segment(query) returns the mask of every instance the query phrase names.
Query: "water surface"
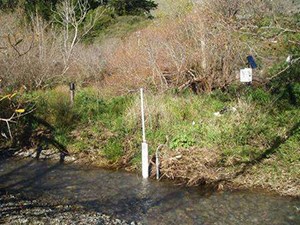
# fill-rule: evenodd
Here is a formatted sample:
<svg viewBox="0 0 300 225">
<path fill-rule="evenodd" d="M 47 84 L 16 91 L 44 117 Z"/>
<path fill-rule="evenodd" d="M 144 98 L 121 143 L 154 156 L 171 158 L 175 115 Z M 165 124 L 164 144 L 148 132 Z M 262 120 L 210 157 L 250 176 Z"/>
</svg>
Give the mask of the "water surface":
<svg viewBox="0 0 300 225">
<path fill-rule="evenodd" d="M 74 165 L 65 165 L 33 160 L 6 160 L 0 162 L 0 189 L 19 192 L 30 198 L 36 199 L 57 200 L 63 199 L 70 204 L 74 203 L 82 205 L 86 209 L 112 215 L 130 221 L 138 221 L 144 224 L 178 224 L 222 225 L 229 224 L 234 225 L 247 224 L 300 225 L 300 200 L 266 194 L 241 191 L 211 192 L 205 191 L 200 188 L 190 188 L 178 187 L 171 183 L 143 180 L 140 176 L 123 172 L 109 171 L 101 169 L 89 169 Z"/>
</svg>

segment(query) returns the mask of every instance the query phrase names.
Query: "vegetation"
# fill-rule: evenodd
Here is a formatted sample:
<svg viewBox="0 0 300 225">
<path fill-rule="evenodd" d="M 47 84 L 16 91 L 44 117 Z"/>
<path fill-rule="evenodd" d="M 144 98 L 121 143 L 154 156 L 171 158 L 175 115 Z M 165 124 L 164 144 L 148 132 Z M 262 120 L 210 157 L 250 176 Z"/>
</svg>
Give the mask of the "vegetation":
<svg viewBox="0 0 300 225">
<path fill-rule="evenodd" d="M 123 0 L 111 0 L 110 2 L 109 0 L 109 5 L 113 7 L 119 16 L 120 15 L 124 15 L 128 14 L 135 15 L 146 13 L 150 14 L 150 11 L 156 8 L 157 6 L 157 4 L 152 0 L 133 0 L 129 1 Z"/>
<path fill-rule="evenodd" d="M 160 145 L 164 145 L 160 152 L 161 158 L 161 172 L 165 177 L 174 178 L 181 182 L 191 185 L 208 184 L 220 187 L 224 184 L 247 187 L 263 187 L 277 191 L 283 194 L 298 195 L 297 180 L 299 173 L 299 107 L 287 98 L 284 105 L 277 94 L 272 94 L 260 88 L 244 87 L 238 89 L 234 88 L 228 93 L 215 91 L 209 95 L 195 95 L 190 91 L 177 95 L 166 93 L 162 95 L 153 95 L 149 92 L 146 93 L 147 129 L 146 137 L 150 147 L 150 155 L 153 160 L 156 148 Z M 68 89 L 64 87 L 58 87 L 52 90 L 34 92 L 23 97 L 30 100 L 35 99 L 36 109 L 32 123 L 32 141 L 28 143 L 30 148 L 37 148 L 40 144 L 44 148 L 52 146 L 43 136 L 51 135 L 57 141 L 67 147 L 70 153 L 93 158 L 93 162 L 102 166 L 117 168 L 123 168 L 134 171 L 140 169 L 140 148 L 141 140 L 140 104 L 138 93 L 113 98 L 104 96 L 95 88 L 83 88 L 77 92 L 74 105 L 70 104 Z M 219 116 L 215 113 L 223 110 L 225 112 Z"/>
<path fill-rule="evenodd" d="M 156 8 L 158 6 L 154 1 L 150 0 L 119 0 L 70 0 L 76 3 L 81 3 L 85 2 L 89 4 L 89 9 L 91 10 L 95 9 L 100 6 L 107 6 L 111 7 L 115 10 L 118 15 L 128 15 L 128 14 L 132 15 L 143 14 L 145 13 L 150 14 L 150 11 Z M 46 20 L 50 20 L 55 12 L 52 10 L 56 10 L 58 4 L 61 4 L 65 0 L 33 0 L 35 1 L 29 0 L 0 0 L 0 9 L 5 10 L 14 10 L 19 7 L 23 9 L 27 15 L 37 12 Z"/>
<path fill-rule="evenodd" d="M 2 80 L 0 84 L 0 127 L 1 131 L 0 148 L 15 146 L 27 148 L 66 148 L 69 153 L 88 158 L 96 164 L 103 166 L 131 170 L 140 169 L 140 154 L 141 136 L 139 88 L 146 87 L 146 113 L 147 136 L 152 162 L 157 147 L 161 146 L 161 170 L 163 177 L 177 180 L 190 185 L 208 184 L 220 188 L 224 185 L 248 187 L 262 187 L 288 195 L 300 196 L 298 184 L 300 155 L 299 151 L 300 141 L 299 117 L 300 109 L 300 53 L 299 8 L 291 1 L 266 1 L 252 0 L 252 5 L 236 0 L 230 2 L 225 0 L 205 1 L 200 4 L 182 0 L 175 1 L 161 0 L 152 20 L 149 13 L 158 6 L 154 1 L 90 1 L 86 5 L 83 0 L 74 5 L 72 1 L 57 1 L 55 7 L 49 16 L 37 13 L 30 16 L 17 8 L 1 13 L 1 30 L 4 35 L 0 37 L 0 75 Z M 253 55 L 258 64 L 252 86 L 240 84 L 236 75 L 240 68 L 247 67 L 247 55 Z M 76 82 L 76 95 L 74 104 L 70 104 L 68 82 Z M 7 123 L 2 122 L 16 112 L 18 124 L 10 123 L 13 138 L 9 137 Z M 22 0 L 14 5 L 0 0 L 0 6 L 8 8 L 21 7 Z M 72 12 L 66 11 L 66 3 L 74 7 Z M 29 18 L 25 23 L 18 20 L 25 17 Z M 66 21 L 67 16 L 73 20 Z"/>
</svg>

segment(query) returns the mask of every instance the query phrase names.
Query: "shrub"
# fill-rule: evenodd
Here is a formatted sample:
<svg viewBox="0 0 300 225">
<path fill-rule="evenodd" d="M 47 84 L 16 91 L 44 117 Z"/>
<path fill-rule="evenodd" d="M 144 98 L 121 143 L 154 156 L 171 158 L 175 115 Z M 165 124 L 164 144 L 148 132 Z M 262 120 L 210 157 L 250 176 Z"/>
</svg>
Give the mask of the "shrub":
<svg viewBox="0 0 300 225">
<path fill-rule="evenodd" d="M 278 96 L 279 99 L 282 100 L 283 104 L 286 102 L 290 104 L 295 106 L 299 106 L 300 100 L 299 90 L 300 84 L 299 71 L 300 62 L 297 62 L 292 65 L 286 69 L 276 77 L 269 82 L 269 87 L 274 95 Z"/>
<path fill-rule="evenodd" d="M 127 15 L 125 14 L 134 15 L 138 15 L 146 13 L 149 14 L 151 10 L 155 9 L 157 6 L 157 5 L 154 1 L 150 0 L 132 0 L 128 1 L 120 0 L 110 0 L 109 3 L 110 6 L 112 6 L 118 15 Z"/>
<path fill-rule="evenodd" d="M 36 111 L 36 115 L 57 129 L 65 130 L 68 131 L 75 127 L 80 121 L 80 117 L 78 113 L 74 109 L 71 104 L 70 99 L 69 92 L 67 88 L 62 87 L 58 87 L 55 89 L 44 92 L 40 91 L 36 92 L 26 97 L 29 98 L 35 99 L 37 107 Z"/>
<path fill-rule="evenodd" d="M 123 151 L 122 143 L 120 139 L 112 138 L 110 139 L 109 139 L 108 143 L 104 146 L 103 151 L 104 154 L 107 159 L 114 161 L 118 159 L 121 155 L 122 157 Z"/>
<path fill-rule="evenodd" d="M 194 146 L 196 142 L 195 141 L 191 136 L 193 135 L 189 134 L 184 133 L 184 134 L 179 135 L 173 138 L 170 143 L 170 147 L 171 149 L 184 148 L 188 148 Z"/>
</svg>

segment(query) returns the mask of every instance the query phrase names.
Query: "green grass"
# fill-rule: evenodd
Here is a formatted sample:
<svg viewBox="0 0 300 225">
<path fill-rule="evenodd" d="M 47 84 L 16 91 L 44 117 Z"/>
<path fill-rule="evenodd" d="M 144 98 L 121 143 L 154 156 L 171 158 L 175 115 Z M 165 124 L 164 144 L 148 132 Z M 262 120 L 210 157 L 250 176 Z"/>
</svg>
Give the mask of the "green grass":
<svg viewBox="0 0 300 225">
<path fill-rule="evenodd" d="M 276 107 L 276 103 L 271 95 L 261 89 L 249 89 L 238 99 L 232 94 L 224 96 L 217 92 L 210 95 L 204 95 L 196 96 L 191 94 L 179 96 L 170 94 L 160 95 L 146 95 L 146 112 L 147 140 L 154 149 L 160 144 L 166 143 L 170 149 L 197 147 L 222 149 L 224 157 L 235 157 L 250 160 L 266 149 L 278 137 L 283 137 L 288 130 L 296 123 L 298 118 L 299 108 L 295 107 L 285 110 Z M 112 151 L 113 145 L 118 149 L 123 147 L 122 141 L 129 138 L 134 142 L 133 146 L 137 146 L 141 141 L 140 101 L 138 95 L 130 95 L 105 99 L 101 97 L 97 90 L 90 88 L 79 90 L 76 94 L 75 103 L 71 107 L 68 89 L 59 88 L 43 92 L 36 92 L 27 97 L 36 101 L 36 110 L 35 115 L 43 119 L 54 128 L 57 139 L 67 145 L 71 144 L 78 147 L 92 145 L 90 138 L 95 139 L 101 138 L 103 143 L 95 146 L 103 150 L 108 157 L 115 159 L 122 155 L 120 150 Z M 219 118 L 213 114 L 225 107 L 236 107 L 236 112 L 228 111 Z M 74 140 L 69 134 L 77 129 L 79 138 Z M 295 148 L 296 144 L 292 140 L 290 145 Z M 133 152 L 140 149 L 132 149 Z M 76 142 L 83 142 L 82 144 Z"/>
<path fill-rule="evenodd" d="M 107 144 L 104 146 L 103 151 L 103 152 L 105 156 L 108 160 L 116 161 L 117 160 L 123 155 L 123 151 L 122 140 L 121 140 L 118 138 L 112 138 L 110 139 L 109 139 Z"/>
<path fill-rule="evenodd" d="M 125 37 L 134 32 L 138 30 L 148 26 L 151 22 L 152 21 L 144 16 L 134 16 L 130 15 L 122 16 L 112 16 L 112 14 L 106 13 L 96 24 L 95 26 L 88 35 L 84 38 L 84 42 L 88 43 L 105 40 L 111 38 L 121 38 Z"/>
</svg>

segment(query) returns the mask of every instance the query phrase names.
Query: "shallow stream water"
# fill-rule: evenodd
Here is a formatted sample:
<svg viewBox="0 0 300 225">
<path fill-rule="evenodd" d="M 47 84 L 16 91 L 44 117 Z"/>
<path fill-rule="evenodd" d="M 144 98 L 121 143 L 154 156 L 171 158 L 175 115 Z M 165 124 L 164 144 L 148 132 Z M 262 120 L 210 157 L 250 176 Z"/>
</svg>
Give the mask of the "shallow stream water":
<svg viewBox="0 0 300 225">
<path fill-rule="evenodd" d="M 195 188 L 178 187 L 171 183 L 154 181 L 153 180 L 145 181 L 140 176 L 123 172 L 110 171 L 101 169 L 84 168 L 76 165 L 66 165 L 33 160 L 2 160 L 0 164 L 0 189 L 22 193 L 28 198 L 58 201 L 62 199 L 69 204 L 78 204 L 88 210 L 104 213 L 110 215 L 130 221 L 137 221 L 143 224 L 195 224 L 206 225 L 210 224 L 219 225 L 262 224 L 275 225 L 300 225 L 300 200 L 260 193 L 241 191 L 212 192 L 203 190 L 199 187 Z"/>
</svg>

